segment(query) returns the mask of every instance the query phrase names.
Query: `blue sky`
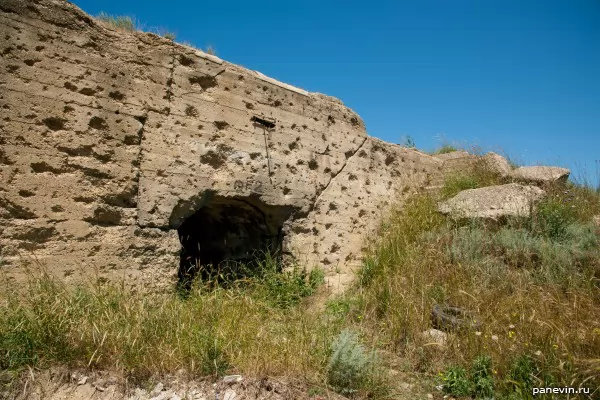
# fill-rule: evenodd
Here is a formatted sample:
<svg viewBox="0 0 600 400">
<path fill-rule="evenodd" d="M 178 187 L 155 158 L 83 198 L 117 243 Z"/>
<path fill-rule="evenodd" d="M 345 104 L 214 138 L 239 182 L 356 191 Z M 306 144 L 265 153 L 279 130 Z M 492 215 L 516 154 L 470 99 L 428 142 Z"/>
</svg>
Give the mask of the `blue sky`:
<svg viewBox="0 0 600 400">
<path fill-rule="evenodd" d="M 94 16 L 101 11 L 111 14 L 135 16 L 148 30 L 162 29 L 175 33 L 179 42 L 186 41 L 202 48 L 212 45 L 220 57 L 302 88 L 338 97 L 364 119 L 370 135 L 400 144 L 405 136 L 411 136 L 419 149 L 430 150 L 441 145 L 443 141 L 503 152 L 522 164 L 549 164 L 569 167 L 576 177 L 584 174 L 595 185 L 600 179 L 600 24 L 600 0 L 532 1 L 495 0 L 329 1 L 325 0 L 267 1 L 172 1 L 74 0 L 75 4 Z"/>
</svg>

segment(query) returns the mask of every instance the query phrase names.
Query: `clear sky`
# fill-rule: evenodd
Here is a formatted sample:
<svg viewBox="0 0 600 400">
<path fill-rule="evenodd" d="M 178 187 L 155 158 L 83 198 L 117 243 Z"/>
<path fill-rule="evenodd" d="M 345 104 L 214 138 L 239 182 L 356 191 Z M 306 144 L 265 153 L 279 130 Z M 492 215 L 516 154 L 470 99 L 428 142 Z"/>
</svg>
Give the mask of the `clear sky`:
<svg viewBox="0 0 600 400">
<path fill-rule="evenodd" d="M 134 16 L 148 30 L 162 29 L 175 33 L 177 42 L 187 41 L 202 49 L 211 44 L 221 58 L 302 88 L 338 97 L 364 119 L 369 135 L 400 144 L 405 136 L 411 136 L 419 149 L 430 150 L 441 145 L 443 141 L 503 152 L 522 164 L 548 164 L 570 167 L 576 178 L 585 175 L 594 185 L 600 182 L 600 16 L 600 0 L 486 0 L 336 1 L 320 0 L 238 1 L 74 0 L 75 4 L 93 16 L 102 11 L 110 14 Z"/>
</svg>

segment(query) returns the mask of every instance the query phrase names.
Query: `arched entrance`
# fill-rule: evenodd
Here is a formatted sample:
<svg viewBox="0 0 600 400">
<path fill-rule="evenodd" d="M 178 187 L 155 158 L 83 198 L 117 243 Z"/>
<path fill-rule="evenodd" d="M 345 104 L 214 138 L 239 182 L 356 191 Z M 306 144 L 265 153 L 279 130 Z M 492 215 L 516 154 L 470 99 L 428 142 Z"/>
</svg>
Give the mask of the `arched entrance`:
<svg viewBox="0 0 600 400">
<path fill-rule="evenodd" d="M 256 198 L 235 198 L 212 196 L 198 210 L 184 220 L 178 228 L 178 232 L 181 244 L 180 261 L 178 275 L 179 287 L 190 290 L 192 280 L 199 275 L 205 280 L 218 274 L 229 280 L 241 277 L 242 273 L 239 266 L 243 265 L 250 268 L 263 260 L 268 253 L 280 261 L 283 241 L 283 224 L 290 217 L 292 208 L 266 205 Z"/>
</svg>

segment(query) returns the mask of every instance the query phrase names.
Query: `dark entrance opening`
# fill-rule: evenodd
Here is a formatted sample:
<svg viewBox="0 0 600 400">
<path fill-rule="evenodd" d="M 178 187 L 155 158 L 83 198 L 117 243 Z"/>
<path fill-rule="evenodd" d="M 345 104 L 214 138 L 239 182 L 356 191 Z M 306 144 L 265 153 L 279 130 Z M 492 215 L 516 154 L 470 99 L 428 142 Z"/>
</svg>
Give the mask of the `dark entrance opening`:
<svg viewBox="0 0 600 400">
<path fill-rule="evenodd" d="M 232 198 L 215 196 L 204 202 L 198 210 L 183 221 L 177 230 L 182 247 L 180 253 L 180 263 L 178 273 L 178 284 L 181 289 L 190 290 L 193 279 L 198 275 L 204 280 L 214 278 L 221 281 L 228 282 L 242 277 L 245 271 L 250 270 L 268 256 L 277 261 L 280 268 L 283 242 L 283 225 L 293 210 L 289 207 L 267 205 L 256 198 Z"/>
</svg>

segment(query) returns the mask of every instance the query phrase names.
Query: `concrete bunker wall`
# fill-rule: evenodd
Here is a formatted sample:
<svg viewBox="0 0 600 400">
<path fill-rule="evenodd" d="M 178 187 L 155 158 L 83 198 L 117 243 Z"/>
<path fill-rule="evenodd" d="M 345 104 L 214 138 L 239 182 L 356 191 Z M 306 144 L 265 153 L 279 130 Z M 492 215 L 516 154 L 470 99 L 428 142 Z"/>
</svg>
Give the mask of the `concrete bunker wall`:
<svg viewBox="0 0 600 400">
<path fill-rule="evenodd" d="M 361 119 L 337 99 L 305 91 L 152 34 L 123 32 L 101 25 L 67 1 L 53 0 L 30 1 L 4 0 L 0 9 L 0 34 L 5 39 L 0 46 L 0 107 L 3 117 L 0 123 L 0 225 L 1 255 L 9 274 L 17 279 L 21 275 L 20 260 L 34 256 L 56 274 L 74 280 L 93 271 L 99 279 L 123 279 L 132 286 L 158 287 L 171 285 L 177 276 L 181 247 L 178 231 L 186 219 L 200 212 L 205 223 L 234 205 L 250 215 L 250 209 L 240 204 L 242 198 L 264 211 L 277 210 L 276 226 L 281 226 L 283 251 L 309 267 L 320 264 L 336 283 L 351 277 L 351 268 L 360 261 L 360 249 L 366 233 L 372 231 L 386 207 L 436 180 L 441 168 L 439 161 L 424 154 L 368 137 Z M 214 198 L 210 213 L 201 201 L 209 192 Z M 345 279 L 334 276 L 340 270 Z"/>
</svg>

